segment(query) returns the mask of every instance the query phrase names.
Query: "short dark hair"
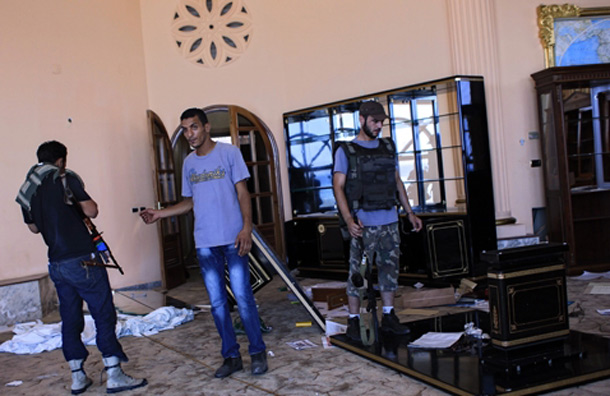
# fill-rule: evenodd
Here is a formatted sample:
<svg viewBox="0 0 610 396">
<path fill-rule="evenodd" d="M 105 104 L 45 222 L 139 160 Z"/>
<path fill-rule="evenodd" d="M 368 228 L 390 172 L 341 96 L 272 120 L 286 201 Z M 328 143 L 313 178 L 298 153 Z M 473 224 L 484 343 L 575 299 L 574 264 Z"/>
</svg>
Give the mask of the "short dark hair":
<svg viewBox="0 0 610 396">
<path fill-rule="evenodd" d="M 59 159 L 66 159 L 67 154 L 67 150 L 66 146 L 59 142 L 54 140 L 42 143 L 38 148 L 37 153 L 37 157 L 39 162 L 55 163 Z"/>
<path fill-rule="evenodd" d="M 185 119 L 194 117 L 198 117 L 202 125 L 204 125 L 208 123 L 208 119 L 205 113 L 202 109 L 196 108 L 189 108 L 183 112 L 180 118 L 181 121 L 185 120 Z"/>
</svg>

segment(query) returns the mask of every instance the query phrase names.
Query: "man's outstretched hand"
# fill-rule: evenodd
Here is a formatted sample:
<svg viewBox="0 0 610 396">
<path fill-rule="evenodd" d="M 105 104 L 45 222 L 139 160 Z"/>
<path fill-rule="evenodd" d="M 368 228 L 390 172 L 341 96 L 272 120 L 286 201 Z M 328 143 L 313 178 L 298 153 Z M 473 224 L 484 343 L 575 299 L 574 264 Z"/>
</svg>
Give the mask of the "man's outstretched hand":
<svg viewBox="0 0 610 396">
<path fill-rule="evenodd" d="M 148 208 L 140 212 L 140 216 L 145 223 L 147 224 L 151 224 L 157 221 L 160 217 L 157 210 L 151 209 L 152 208 Z"/>
</svg>

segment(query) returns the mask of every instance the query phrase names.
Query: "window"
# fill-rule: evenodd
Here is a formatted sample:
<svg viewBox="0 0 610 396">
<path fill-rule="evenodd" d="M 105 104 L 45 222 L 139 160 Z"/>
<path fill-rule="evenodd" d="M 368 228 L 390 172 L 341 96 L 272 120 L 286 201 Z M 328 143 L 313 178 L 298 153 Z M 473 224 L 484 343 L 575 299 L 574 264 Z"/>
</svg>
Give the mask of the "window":
<svg viewBox="0 0 610 396">
<path fill-rule="evenodd" d="M 610 102 L 610 85 L 604 85 L 591 88 L 587 87 L 580 87 L 563 91 L 564 119 L 567 133 L 566 138 L 566 148 L 568 160 L 568 175 L 570 188 L 575 191 L 598 188 L 610 188 L 610 128 L 609 124 Z"/>
<path fill-rule="evenodd" d="M 332 188 L 333 153 L 335 142 L 354 139 L 360 129 L 358 109 L 363 101 L 375 100 L 384 106 L 390 118 L 383 126 L 381 137 L 391 137 L 396 145 L 399 170 L 412 207 L 419 212 L 466 212 L 466 180 L 465 171 L 471 172 L 483 167 L 489 159 L 488 154 L 476 161 L 473 155 L 473 146 L 480 147 L 482 151 L 488 152 L 487 131 L 483 82 L 480 77 L 454 77 L 399 89 L 284 114 L 284 119 L 293 215 L 303 215 L 337 210 Z"/>
<path fill-rule="evenodd" d="M 464 202 L 463 191 L 464 174 L 462 164 L 462 149 L 460 133 L 459 115 L 455 99 L 456 90 L 454 84 L 439 84 L 428 88 L 412 91 L 402 92 L 389 96 L 389 105 L 392 131 L 397 149 L 400 173 L 412 206 L 422 211 L 442 211 L 450 207 L 456 207 Z"/>
</svg>

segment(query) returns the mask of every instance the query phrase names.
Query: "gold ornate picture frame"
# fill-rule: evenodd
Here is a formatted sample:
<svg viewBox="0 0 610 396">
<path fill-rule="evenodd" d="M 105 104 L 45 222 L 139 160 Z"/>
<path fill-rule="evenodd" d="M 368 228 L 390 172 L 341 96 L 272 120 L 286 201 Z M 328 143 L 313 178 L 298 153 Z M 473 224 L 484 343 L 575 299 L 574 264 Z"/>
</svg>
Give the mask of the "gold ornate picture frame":
<svg viewBox="0 0 610 396">
<path fill-rule="evenodd" d="M 610 19 L 610 7 L 588 8 L 583 8 L 570 4 L 565 4 L 561 5 L 541 5 L 537 7 L 537 12 L 539 31 L 539 36 L 544 50 L 545 66 L 547 68 L 556 66 L 556 36 L 555 27 L 557 20 L 563 19 L 568 20 L 573 20 L 582 18 L 591 20 L 606 16 Z"/>
</svg>

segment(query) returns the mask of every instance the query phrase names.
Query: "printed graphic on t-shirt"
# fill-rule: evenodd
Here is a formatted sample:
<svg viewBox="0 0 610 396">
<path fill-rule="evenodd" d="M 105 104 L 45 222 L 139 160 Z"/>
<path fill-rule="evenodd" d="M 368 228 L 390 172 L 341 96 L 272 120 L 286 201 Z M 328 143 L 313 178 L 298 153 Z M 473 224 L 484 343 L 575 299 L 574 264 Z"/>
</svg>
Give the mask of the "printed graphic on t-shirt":
<svg viewBox="0 0 610 396">
<path fill-rule="evenodd" d="M 198 173 L 192 168 L 189 174 L 189 179 L 192 184 L 196 184 L 202 182 L 213 180 L 222 179 L 225 177 L 226 173 L 225 169 L 220 166 L 214 170 L 210 171 L 204 170 L 200 173 Z"/>
</svg>

